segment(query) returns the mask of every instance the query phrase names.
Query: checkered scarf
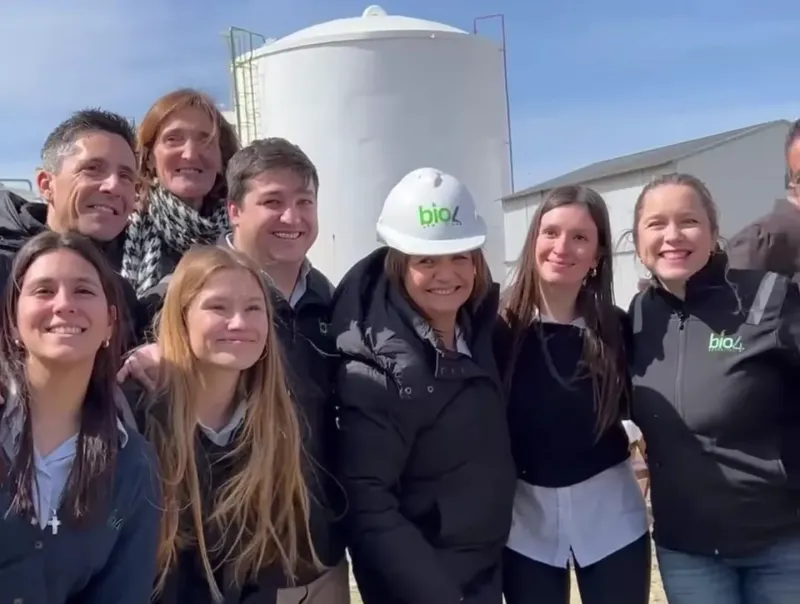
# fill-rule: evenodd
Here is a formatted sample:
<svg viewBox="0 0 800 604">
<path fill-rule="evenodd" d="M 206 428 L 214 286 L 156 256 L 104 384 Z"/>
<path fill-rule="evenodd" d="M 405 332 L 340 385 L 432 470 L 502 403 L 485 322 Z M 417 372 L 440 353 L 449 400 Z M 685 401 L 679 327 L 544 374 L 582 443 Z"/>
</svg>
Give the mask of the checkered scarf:
<svg viewBox="0 0 800 604">
<path fill-rule="evenodd" d="M 194 209 L 161 187 L 157 187 L 150 192 L 146 211 L 134 211 L 127 226 L 123 252 L 122 275 L 131 282 L 138 296 L 142 296 L 146 291 L 157 284 L 164 275 L 160 275 L 160 263 L 164 250 L 164 246 L 182 255 L 194 244 L 212 244 L 228 230 L 227 212 L 224 204 L 219 204 L 208 218 L 203 216 Z"/>
</svg>

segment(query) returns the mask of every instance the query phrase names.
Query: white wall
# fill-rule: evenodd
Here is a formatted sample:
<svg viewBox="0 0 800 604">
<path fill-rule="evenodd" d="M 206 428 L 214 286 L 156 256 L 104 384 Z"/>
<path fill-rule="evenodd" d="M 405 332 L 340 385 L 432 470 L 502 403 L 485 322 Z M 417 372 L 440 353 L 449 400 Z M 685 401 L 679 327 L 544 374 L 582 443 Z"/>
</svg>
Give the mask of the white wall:
<svg viewBox="0 0 800 604">
<path fill-rule="evenodd" d="M 705 182 L 717 204 L 720 220 L 721 233 L 723 237 L 731 237 L 746 225 L 769 211 L 777 198 L 785 195 L 784 180 L 784 146 L 789 124 L 780 123 L 750 135 L 731 141 L 678 162 L 678 170 L 696 175 Z"/>
</svg>

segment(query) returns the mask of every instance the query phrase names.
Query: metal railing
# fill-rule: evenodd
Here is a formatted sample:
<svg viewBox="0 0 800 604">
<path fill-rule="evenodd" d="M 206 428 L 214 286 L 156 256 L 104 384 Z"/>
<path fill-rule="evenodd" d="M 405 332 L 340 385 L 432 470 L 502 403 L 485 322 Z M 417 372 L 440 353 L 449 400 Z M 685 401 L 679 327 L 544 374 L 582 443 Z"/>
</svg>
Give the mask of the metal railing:
<svg viewBox="0 0 800 604">
<path fill-rule="evenodd" d="M 236 123 L 236 127 L 241 143 L 246 145 L 261 136 L 261 110 L 259 96 L 259 90 L 258 55 L 256 51 L 268 43 L 268 39 L 261 34 L 236 27 L 230 27 L 226 34 L 229 53 L 232 89 L 232 102 Z"/>
</svg>

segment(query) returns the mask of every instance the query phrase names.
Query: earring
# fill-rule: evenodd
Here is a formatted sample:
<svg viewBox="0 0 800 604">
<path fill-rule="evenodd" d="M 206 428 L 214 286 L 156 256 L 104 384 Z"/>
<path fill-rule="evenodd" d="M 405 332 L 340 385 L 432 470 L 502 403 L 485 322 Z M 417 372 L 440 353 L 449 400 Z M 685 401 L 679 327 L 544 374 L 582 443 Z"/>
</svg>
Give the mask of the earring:
<svg viewBox="0 0 800 604">
<path fill-rule="evenodd" d="M 597 271 L 596 267 L 592 267 L 589 272 L 590 276 L 590 277 L 594 278 L 596 276 L 597 272 Z"/>
<path fill-rule="evenodd" d="M 22 348 L 22 342 L 18 339 L 14 339 L 13 341 L 15 346 L 19 347 L 17 348 Z"/>
<path fill-rule="evenodd" d="M 105 348 L 107 348 L 110 344 L 110 338 L 108 338 L 103 342 L 102 346 Z"/>
</svg>

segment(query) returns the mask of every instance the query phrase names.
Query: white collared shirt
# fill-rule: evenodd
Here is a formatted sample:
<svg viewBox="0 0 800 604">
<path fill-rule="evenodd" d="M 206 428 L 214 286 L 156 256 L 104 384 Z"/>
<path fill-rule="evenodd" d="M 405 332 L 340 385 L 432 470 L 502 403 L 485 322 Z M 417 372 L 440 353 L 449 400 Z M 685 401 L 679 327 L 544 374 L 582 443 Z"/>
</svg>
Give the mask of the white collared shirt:
<svg viewBox="0 0 800 604">
<path fill-rule="evenodd" d="M 580 483 L 566 487 L 554 488 L 535 486 L 519 480 L 514 501 L 511 531 L 508 542 L 509 548 L 531 559 L 556 567 L 566 568 L 571 554 L 582 568 L 599 561 L 642 537 L 649 528 L 646 504 L 630 463 L 627 460 Z"/>
</svg>

